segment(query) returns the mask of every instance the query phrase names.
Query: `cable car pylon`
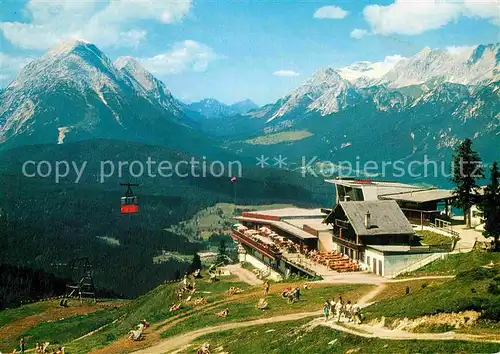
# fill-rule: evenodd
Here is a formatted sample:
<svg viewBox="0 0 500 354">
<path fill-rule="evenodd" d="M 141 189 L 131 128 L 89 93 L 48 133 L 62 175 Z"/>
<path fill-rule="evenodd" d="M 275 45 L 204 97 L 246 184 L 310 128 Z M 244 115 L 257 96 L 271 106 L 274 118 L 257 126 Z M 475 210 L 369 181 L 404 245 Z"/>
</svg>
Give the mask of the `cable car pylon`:
<svg viewBox="0 0 500 354">
<path fill-rule="evenodd" d="M 131 214 L 138 213 L 139 211 L 139 206 L 138 199 L 135 195 L 131 187 L 136 187 L 140 185 L 138 184 L 124 183 L 119 184 L 122 186 L 126 186 L 127 190 L 124 197 L 121 198 L 121 213 L 124 214 Z"/>
</svg>

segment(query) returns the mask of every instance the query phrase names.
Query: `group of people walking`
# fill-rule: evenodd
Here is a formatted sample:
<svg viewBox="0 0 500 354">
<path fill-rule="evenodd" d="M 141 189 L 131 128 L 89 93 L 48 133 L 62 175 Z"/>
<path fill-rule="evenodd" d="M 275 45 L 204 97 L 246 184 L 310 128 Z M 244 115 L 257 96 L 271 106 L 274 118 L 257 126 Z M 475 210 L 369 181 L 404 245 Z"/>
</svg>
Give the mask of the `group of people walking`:
<svg viewBox="0 0 500 354">
<path fill-rule="evenodd" d="M 50 343 L 48 342 L 42 343 L 44 344 L 36 343 L 36 345 L 34 351 L 35 354 L 65 354 L 65 352 L 64 347 L 58 347 L 58 349 L 53 349 L 55 350 L 49 351 L 48 348 Z M 22 337 L 19 342 L 19 351 L 16 349 L 13 350 L 12 354 L 18 353 L 22 354 L 26 351 L 31 351 L 30 349 L 26 350 L 26 343 L 24 337 Z"/>
<path fill-rule="evenodd" d="M 360 308 L 356 301 L 353 305 L 350 300 L 345 303 L 340 296 L 336 302 L 332 299 L 326 300 L 323 307 L 323 312 L 325 317 L 325 321 L 327 321 L 331 318 L 336 322 L 340 322 L 342 319 L 346 322 L 353 322 L 360 325 L 362 321 Z"/>
</svg>

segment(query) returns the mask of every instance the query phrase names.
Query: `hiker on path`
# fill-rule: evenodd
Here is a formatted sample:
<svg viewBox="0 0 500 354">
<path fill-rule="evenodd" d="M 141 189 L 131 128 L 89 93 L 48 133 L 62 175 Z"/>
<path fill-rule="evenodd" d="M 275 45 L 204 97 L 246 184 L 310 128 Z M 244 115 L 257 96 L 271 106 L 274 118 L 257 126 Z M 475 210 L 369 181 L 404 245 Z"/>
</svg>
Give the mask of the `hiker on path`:
<svg viewBox="0 0 500 354">
<path fill-rule="evenodd" d="M 24 338 L 21 338 L 20 343 L 19 342 L 21 353 L 25 353 L 25 342 Z"/>
<path fill-rule="evenodd" d="M 328 299 L 324 304 L 323 308 L 323 312 L 325 317 L 325 322 L 328 321 L 330 309 L 330 305 Z"/>
<path fill-rule="evenodd" d="M 357 302 L 356 301 L 352 307 L 353 318 L 356 324 L 361 324 L 362 322 L 360 308 Z"/>
<path fill-rule="evenodd" d="M 343 307 L 343 304 L 341 296 L 336 303 L 335 305 L 335 309 L 336 313 L 335 314 L 336 322 L 340 322 L 341 317 L 344 305 Z"/>
<path fill-rule="evenodd" d="M 351 301 L 347 301 L 347 304 L 345 306 L 345 313 L 344 315 L 347 322 L 351 322 L 352 320 L 352 308 Z"/>
</svg>

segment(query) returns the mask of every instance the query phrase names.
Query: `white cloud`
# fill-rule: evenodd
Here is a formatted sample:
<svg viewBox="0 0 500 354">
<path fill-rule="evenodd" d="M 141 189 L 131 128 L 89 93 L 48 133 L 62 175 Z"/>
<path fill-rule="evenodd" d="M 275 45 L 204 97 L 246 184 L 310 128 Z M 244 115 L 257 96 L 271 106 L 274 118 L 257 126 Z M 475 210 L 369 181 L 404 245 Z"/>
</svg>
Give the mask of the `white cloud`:
<svg viewBox="0 0 500 354">
<path fill-rule="evenodd" d="M 192 70 L 190 71 L 202 72 L 206 70 L 210 62 L 223 57 L 216 54 L 212 48 L 202 43 L 191 40 L 186 40 L 182 42 L 175 43 L 170 51 L 148 58 L 138 58 L 139 62 L 147 69 L 153 73 L 160 75 L 176 74 Z"/>
<path fill-rule="evenodd" d="M 446 47 L 446 49 L 450 54 L 455 55 L 461 55 L 463 54 L 468 55 L 472 54 L 472 53 L 475 48 L 474 46 L 450 46 Z"/>
<path fill-rule="evenodd" d="M 337 6 L 324 6 L 319 8 L 315 11 L 315 12 L 313 16 L 314 18 L 323 19 L 342 19 L 346 17 L 349 13 L 349 12 Z"/>
<path fill-rule="evenodd" d="M 497 0 L 453 0 L 431 1 L 397 0 L 388 6 L 373 5 L 369 5 L 364 8 L 363 12 L 365 20 L 369 23 L 373 32 L 377 34 L 386 35 L 394 34 L 415 35 L 420 34 L 428 30 L 437 29 L 442 27 L 453 21 L 457 21 L 462 16 L 466 17 L 487 19 L 495 23 L 499 21 L 500 13 Z"/>
<path fill-rule="evenodd" d="M 0 22 L 0 29 L 6 39 L 15 45 L 27 49 L 38 49 L 42 50 L 52 47 L 62 41 L 71 38 L 83 38 L 100 46 L 135 46 L 146 37 L 147 32 L 135 26 L 135 22 L 143 20 L 153 20 L 168 24 L 182 20 L 188 13 L 191 7 L 191 0 L 166 1 L 150 0 L 109 0 L 105 3 L 101 0 L 86 0 L 82 1 L 60 0 L 30 0 L 23 10 L 31 20 L 30 22 Z"/>
<path fill-rule="evenodd" d="M 406 59 L 406 57 L 404 57 L 398 54 L 393 54 L 395 55 L 389 55 L 385 57 L 383 62 L 384 64 L 385 65 L 390 67 L 391 68 L 397 63 L 402 60 Z"/>
<path fill-rule="evenodd" d="M 33 60 L 33 58 L 17 56 L 13 56 L 5 53 L 0 52 L 0 70 L 5 71 L 11 71 L 16 72 L 23 68 L 26 65 L 31 61 Z"/>
<path fill-rule="evenodd" d="M 1 86 L 6 86 L 11 79 L 26 65 L 33 60 L 33 58 L 17 56 L 13 56 L 5 53 L 0 52 L 0 80 Z"/>
<path fill-rule="evenodd" d="M 296 72 L 292 70 L 278 70 L 273 73 L 273 75 L 281 77 L 292 77 L 299 76 L 299 73 Z"/>
<path fill-rule="evenodd" d="M 350 36 L 352 38 L 359 39 L 369 34 L 367 30 L 363 29 L 355 28 L 355 29 L 351 31 Z"/>
</svg>

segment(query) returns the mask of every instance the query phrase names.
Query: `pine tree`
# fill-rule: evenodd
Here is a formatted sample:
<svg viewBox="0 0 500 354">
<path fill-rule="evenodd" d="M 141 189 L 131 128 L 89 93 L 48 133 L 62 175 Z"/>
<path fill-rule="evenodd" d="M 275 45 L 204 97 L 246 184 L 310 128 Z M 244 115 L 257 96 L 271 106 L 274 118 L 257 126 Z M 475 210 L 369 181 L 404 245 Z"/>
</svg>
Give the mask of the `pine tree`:
<svg viewBox="0 0 500 354">
<path fill-rule="evenodd" d="M 201 270 L 202 266 L 201 259 L 198 253 L 194 253 L 194 254 L 189 270 L 190 268 L 190 272 L 193 272 L 199 269 Z"/>
<path fill-rule="evenodd" d="M 226 260 L 226 252 L 227 254 L 226 244 L 224 239 L 221 239 L 219 245 L 217 258 L 217 262 L 225 262 Z"/>
<path fill-rule="evenodd" d="M 478 201 L 478 195 L 476 191 L 478 188 L 476 181 L 481 178 L 484 178 L 484 170 L 478 153 L 472 150 L 472 141 L 467 138 L 458 145 L 455 151 L 453 161 L 453 172 L 452 181 L 456 186 L 454 193 L 455 198 L 453 204 L 454 206 L 462 209 L 464 214 L 464 219 L 468 228 L 471 228 L 471 217 L 470 213 L 472 205 Z"/>
<path fill-rule="evenodd" d="M 486 186 L 482 204 L 482 208 L 485 218 L 484 235 L 488 237 L 493 235 L 494 239 L 495 251 L 499 251 L 500 249 L 499 239 L 500 235 L 500 174 L 497 161 L 495 161 L 492 166 L 490 171 L 491 173 L 491 177 L 490 184 Z"/>
</svg>

